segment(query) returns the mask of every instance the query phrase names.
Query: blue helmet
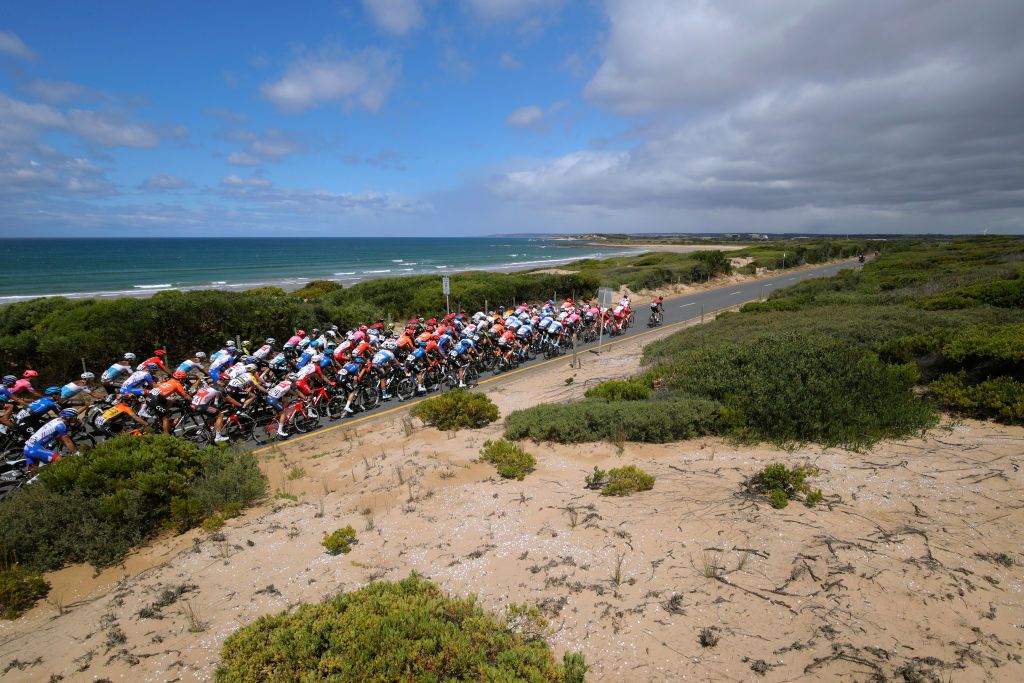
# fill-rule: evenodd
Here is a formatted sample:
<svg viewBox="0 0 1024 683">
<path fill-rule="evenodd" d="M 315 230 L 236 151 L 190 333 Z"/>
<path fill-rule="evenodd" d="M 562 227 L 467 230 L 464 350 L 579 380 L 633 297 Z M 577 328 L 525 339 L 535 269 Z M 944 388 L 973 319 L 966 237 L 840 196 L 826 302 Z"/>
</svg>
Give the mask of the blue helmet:
<svg viewBox="0 0 1024 683">
<path fill-rule="evenodd" d="M 13 375 L 7 375 L 2 378 L 2 383 L 7 386 L 13 385 L 17 381 L 17 377 Z"/>
<path fill-rule="evenodd" d="M 76 410 L 68 408 L 61 411 L 60 416 L 63 418 L 77 418 L 78 414 Z"/>
<path fill-rule="evenodd" d="M 45 389 L 44 395 L 49 396 L 57 395 L 61 393 L 61 388 L 56 386 L 52 386 Z"/>
</svg>

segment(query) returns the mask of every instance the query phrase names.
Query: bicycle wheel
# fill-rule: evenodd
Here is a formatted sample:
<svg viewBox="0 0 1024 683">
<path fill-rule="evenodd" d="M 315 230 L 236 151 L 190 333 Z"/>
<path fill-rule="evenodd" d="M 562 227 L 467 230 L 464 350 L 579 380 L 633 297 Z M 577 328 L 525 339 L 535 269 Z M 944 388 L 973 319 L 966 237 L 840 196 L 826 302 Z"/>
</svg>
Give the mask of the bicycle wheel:
<svg viewBox="0 0 1024 683">
<path fill-rule="evenodd" d="M 367 386 L 361 388 L 357 394 L 356 400 L 358 404 L 358 409 L 363 411 L 370 410 L 377 406 L 379 402 L 379 392 L 376 386 Z"/>
<path fill-rule="evenodd" d="M 411 399 L 416 394 L 416 383 L 414 379 L 410 377 L 405 377 L 398 382 L 395 388 L 395 392 L 401 402 Z"/>
<path fill-rule="evenodd" d="M 473 366 L 471 365 L 466 368 L 464 378 L 467 387 L 474 387 L 478 384 L 479 376 L 479 371 Z"/>
<path fill-rule="evenodd" d="M 188 425 L 180 434 L 181 438 L 198 445 L 208 445 L 211 441 L 211 436 L 208 431 L 195 425 Z"/>
<path fill-rule="evenodd" d="M 228 420 L 228 425 L 226 430 L 227 436 L 233 440 L 240 440 L 247 441 L 253 438 L 255 430 L 256 424 L 255 420 L 250 416 L 243 414 L 236 414 L 233 419 Z"/>
<path fill-rule="evenodd" d="M 346 396 L 341 394 L 333 395 L 326 404 L 326 410 L 329 419 L 334 420 L 338 419 L 343 416 L 345 404 L 346 404 Z"/>
</svg>

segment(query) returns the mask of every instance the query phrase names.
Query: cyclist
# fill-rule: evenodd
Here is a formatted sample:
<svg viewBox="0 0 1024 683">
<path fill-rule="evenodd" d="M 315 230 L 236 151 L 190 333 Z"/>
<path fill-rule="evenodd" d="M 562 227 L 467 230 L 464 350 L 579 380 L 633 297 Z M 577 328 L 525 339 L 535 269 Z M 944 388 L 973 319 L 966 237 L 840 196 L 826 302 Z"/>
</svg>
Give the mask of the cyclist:
<svg viewBox="0 0 1024 683">
<path fill-rule="evenodd" d="M 215 417 L 215 442 L 223 442 L 229 440 L 227 436 L 223 434 L 224 412 L 220 405 L 222 400 L 232 407 L 238 408 L 242 405 L 224 391 L 223 385 L 226 381 L 226 377 L 222 377 L 220 382 L 203 383 L 192 398 L 191 407 L 196 413 L 205 419 L 211 417 Z"/>
<path fill-rule="evenodd" d="M 3 377 L 0 387 L 0 407 L 2 407 L 2 411 L 0 411 L 0 423 L 6 427 L 10 427 L 11 423 L 10 419 L 17 401 L 11 392 L 11 388 L 18 379 L 12 375 L 8 375 Z"/>
<path fill-rule="evenodd" d="M 167 434 L 171 434 L 170 417 L 168 413 L 168 400 L 176 395 L 187 400 L 191 399 L 177 379 L 171 378 L 155 384 L 149 391 L 146 398 L 147 409 L 153 416 L 161 420 L 163 432 Z"/>
<path fill-rule="evenodd" d="M 109 395 L 117 394 L 121 386 L 117 381 L 132 374 L 132 366 L 137 356 L 133 353 L 129 352 L 124 354 L 122 362 L 113 364 L 101 374 L 100 380 L 102 385 Z"/>
<path fill-rule="evenodd" d="M 10 393 L 17 399 L 22 399 L 26 400 L 30 397 L 40 398 L 40 394 L 35 391 L 31 383 L 32 379 L 38 378 L 38 372 L 34 370 L 25 370 L 21 378 L 16 380 L 10 389 Z M 22 394 L 27 394 L 27 396 L 18 396 Z"/>
<path fill-rule="evenodd" d="M 187 359 L 178 365 L 173 376 L 178 379 L 185 379 L 198 370 L 200 376 L 207 375 L 203 362 L 206 358 L 206 353 L 202 351 L 196 351 L 193 355 L 191 359 Z"/>
<path fill-rule="evenodd" d="M 128 395 L 139 397 L 143 396 L 146 388 L 154 383 L 154 379 L 151 373 L 156 371 L 158 367 L 156 364 L 148 364 L 144 369 L 133 372 L 121 385 L 120 392 L 121 396 Z"/>
<path fill-rule="evenodd" d="M 125 395 L 115 404 L 96 417 L 94 423 L 97 429 L 112 435 L 121 432 L 124 428 L 124 424 L 129 417 L 143 430 L 147 429 L 149 425 L 146 421 L 135 413 L 130 404 L 134 400 L 134 396 Z"/>
<path fill-rule="evenodd" d="M 285 413 L 286 409 L 290 403 L 291 396 L 298 396 L 301 400 L 302 394 L 295 388 L 294 383 L 298 380 L 298 376 L 294 373 L 289 373 L 286 378 L 278 383 L 267 392 L 267 403 L 276 413 L 275 418 L 278 423 L 277 435 L 280 437 L 286 437 L 289 435 L 284 431 Z"/>
<path fill-rule="evenodd" d="M 72 409 L 65 409 L 60 412 L 60 416 L 49 421 L 38 430 L 26 441 L 23 450 L 26 460 L 26 469 L 34 469 L 43 464 L 48 464 L 59 459 L 59 455 L 53 449 L 54 442 L 61 441 L 67 449 L 75 455 L 79 454 L 73 442 L 68 434 L 68 427 L 78 419 L 78 412 Z"/>
<path fill-rule="evenodd" d="M 663 306 L 664 302 L 664 297 L 658 296 L 652 301 L 650 305 L 652 313 L 651 314 L 652 320 L 659 324 L 662 321 L 664 312 Z"/>
<path fill-rule="evenodd" d="M 248 408 L 256 398 L 255 392 L 266 394 L 267 390 L 254 374 L 257 370 L 256 364 L 247 364 L 242 372 L 231 379 L 227 384 L 226 397 L 231 399 L 232 403 L 243 408 Z M 222 375 L 221 379 L 227 377 Z"/>
<path fill-rule="evenodd" d="M 459 388 L 466 388 L 465 379 L 465 370 L 474 355 L 475 348 L 474 341 L 467 339 L 463 339 L 454 344 L 449 354 L 449 358 L 453 365 L 458 368 Z"/>
<path fill-rule="evenodd" d="M 219 376 L 234 360 L 236 353 L 234 341 L 228 340 L 224 348 L 219 350 L 212 355 L 210 359 L 210 368 L 207 374 L 216 382 Z"/>
<path fill-rule="evenodd" d="M 79 382 L 70 382 L 61 387 L 60 398 L 61 402 L 69 402 L 73 399 L 81 394 L 88 394 L 90 397 L 95 398 L 94 389 L 91 385 L 95 379 L 94 373 L 90 372 L 83 372 L 80 376 Z"/>
<path fill-rule="evenodd" d="M 371 361 L 371 366 L 379 378 L 380 394 L 382 400 L 387 400 L 392 397 L 386 390 L 387 379 L 394 371 L 398 366 L 398 362 L 394 352 L 397 347 L 397 343 L 392 340 L 383 342 L 381 350 L 375 353 Z"/>
<path fill-rule="evenodd" d="M 45 391 L 43 396 L 29 403 L 15 416 L 14 425 L 16 429 L 26 434 L 34 431 L 51 413 L 55 416 L 59 414 L 60 408 L 57 402 L 60 392 L 60 387 L 49 387 Z"/>
<path fill-rule="evenodd" d="M 136 368 L 136 370 L 141 370 L 152 364 L 156 365 L 158 369 L 163 371 L 167 375 L 171 374 L 164 362 L 165 350 L 161 349 L 158 349 L 153 352 L 153 356 L 140 363 Z"/>
<path fill-rule="evenodd" d="M 256 364 L 261 367 L 266 366 L 273 354 L 274 346 L 277 341 L 273 338 L 267 338 L 262 346 L 252 353 L 252 356 Z"/>
</svg>

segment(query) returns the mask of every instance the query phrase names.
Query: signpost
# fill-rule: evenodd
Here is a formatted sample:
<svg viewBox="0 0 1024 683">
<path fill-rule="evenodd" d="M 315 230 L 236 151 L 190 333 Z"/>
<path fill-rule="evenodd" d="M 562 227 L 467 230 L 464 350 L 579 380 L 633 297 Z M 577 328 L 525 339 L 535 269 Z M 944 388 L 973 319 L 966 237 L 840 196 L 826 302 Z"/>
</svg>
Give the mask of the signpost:
<svg viewBox="0 0 1024 683">
<path fill-rule="evenodd" d="M 599 344 L 596 351 L 600 355 L 603 340 L 604 316 L 604 311 L 611 308 L 613 301 L 613 292 L 611 288 L 601 287 L 598 292 L 598 297 L 600 313 L 599 328 Z"/>
<path fill-rule="evenodd" d="M 450 276 L 442 276 L 442 291 L 446 298 L 446 313 L 450 315 L 450 306 L 449 302 L 450 290 Z"/>
</svg>

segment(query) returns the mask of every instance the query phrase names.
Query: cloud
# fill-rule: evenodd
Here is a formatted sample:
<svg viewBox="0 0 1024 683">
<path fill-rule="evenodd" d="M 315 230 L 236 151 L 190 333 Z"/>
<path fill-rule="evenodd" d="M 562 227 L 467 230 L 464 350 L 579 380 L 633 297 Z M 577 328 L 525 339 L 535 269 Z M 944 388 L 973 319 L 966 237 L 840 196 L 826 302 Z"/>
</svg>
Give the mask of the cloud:
<svg viewBox="0 0 1024 683">
<path fill-rule="evenodd" d="M 505 124 L 514 127 L 531 127 L 536 126 L 543 122 L 544 116 L 544 111 L 538 106 L 534 105 L 518 107 L 506 117 Z"/>
<path fill-rule="evenodd" d="M 21 38 L 11 31 L 0 31 L 0 54 L 4 54 L 28 61 L 36 61 L 37 55 L 23 42 Z"/>
<path fill-rule="evenodd" d="M 515 19 L 535 11 L 547 11 L 560 8 L 565 0 L 464 0 L 466 4 L 474 14 L 488 21 L 495 21 L 505 19 Z"/>
<path fill-rule="evenodd" d="M 1021 226 L 1019 211 L 1024 199 L 1024 130 L 1018 122 L 1024 99 L 1018 76 L 1024 71 L 1024 45 L 1014 36 L 1024 17 L 1024 6 L 1015 2 L 992 2 L 984 14 L 950 1 L 910 9 L 901 3 L 870 1 L 851 6 L 842 2 L 625 2 L 609 2 L 609 30 L 600 66 L 587 87 L 587 95 L 618 113 L 642 117 L 626 138 L 611 140 L 606 150 L 582 149 L 501 172 L 491 186 L 501 196 L 538 212 L 582 212 L 589 216 L 615 216 L 618 225 L 735 229 L 753 224 L 793 229 L 859 224 L 862 228 L 920 229 L 958 224 L 966 231 L 988 220 Z"/>
<path fill-rule="evenodd" d="M 251 188 L 269 188 L 272 184 L 270 180 L 258 175 L 253 175 L 247 178 L 243 178 L 235 174 L 231 174 L 221 178 L 220 185 L 224 187 L 240 189 Z"/>
<path fill-rule="evenodd" d="M 325 103 L 341 101 L 347 109 L 358 107 L 374 112 L 380 109 L 394 85 L 399 72 L 397 61 L 387 52 L 371 48 L 346 58 L 326 56 L 302 58 L 289 65 L 283 77 L 275 81 L 265 83 L 261 88 L 261 94 L 283 112 L 298 113 Z"/>
<path fill-rule="evenodd" d="M 246 124 L 249 119 L 248 115 L 243 112 L 238 112 L 221 107 L 210 107 L 205 111 L 209 115 L 221 119 L 229 123 L 238 124 Z"/>
<path fill-rule="evenodd" d="M 151 191 L 156 192 L 181 189 L 188 187 L 190 183 L 178 177 L 168 174 L 160 174 L 155 176 L 148 178 L 142 183 L 142 188 Z"/>
<path fill-rule="evenodd" d="M 96 100 L 104 98 L 103 93 L 92 88 L 67 81 L 62 81 L 38 79 L 27 84 L 23 89 L 34 97 L 54 105 L 66 104 L 73 101 Z"/>
<path fill-rule="evenodd" d="M 521 69 L 523 65 L 509 52 L 503 52 L 498 60 L 501 67 L 512 70 Z"/>
<path fill-rule="evenodd" d="M 363 0 L 364 8 L 376 25 L 383 30 L 394 35 L 403 36 L 423 23 L 423 13 L 418 0 Z"/>
<path fill-rule="evenodd" d="M 67 113 L 67 128 L 72 132 L 90 141 L 105 147 L 122 147 L 153 148 L 158 146 L 160 138 L 157 132 L 150 126 L 131 122 L 117 116 L 89 110 L 73 109 Z"/>
<path fill-rule="evenodd" d="M 227 158 L 227 163 L 236 166 L 257 166 L 263 163 L 261 159 L 253 155 L 246 152 L 238 152 L 237 151 L 229 154 Z"/>
</svg>

